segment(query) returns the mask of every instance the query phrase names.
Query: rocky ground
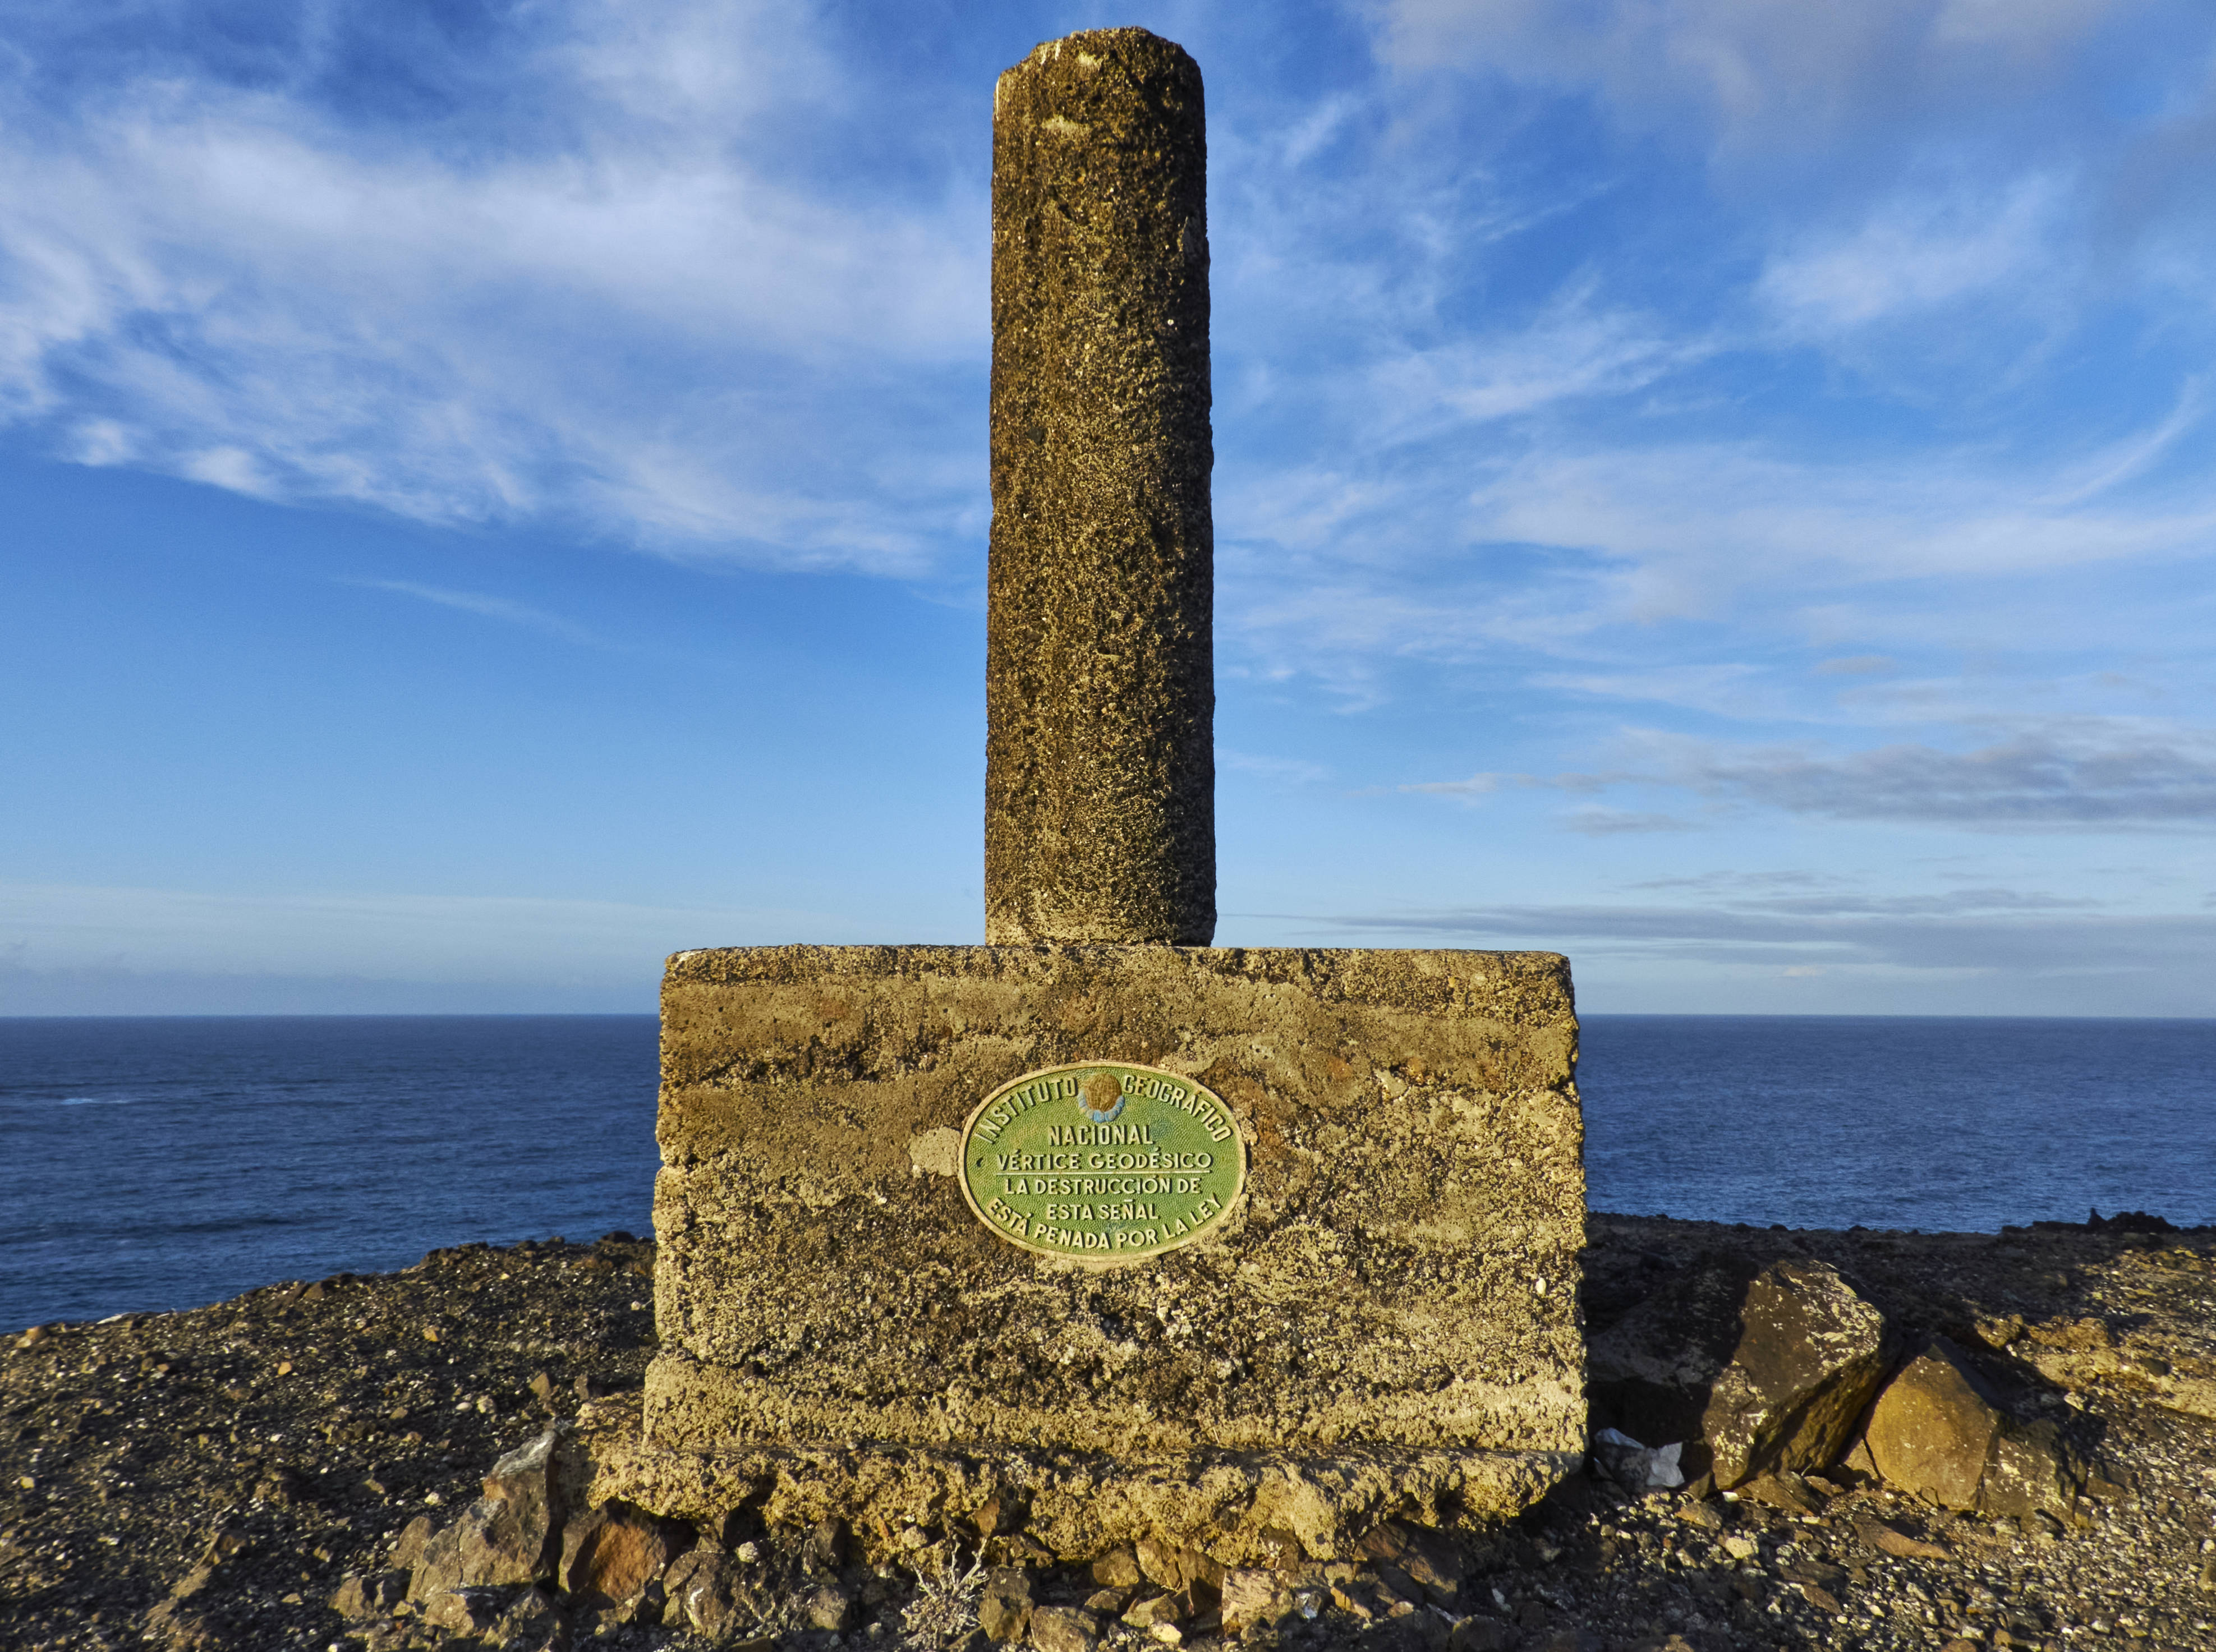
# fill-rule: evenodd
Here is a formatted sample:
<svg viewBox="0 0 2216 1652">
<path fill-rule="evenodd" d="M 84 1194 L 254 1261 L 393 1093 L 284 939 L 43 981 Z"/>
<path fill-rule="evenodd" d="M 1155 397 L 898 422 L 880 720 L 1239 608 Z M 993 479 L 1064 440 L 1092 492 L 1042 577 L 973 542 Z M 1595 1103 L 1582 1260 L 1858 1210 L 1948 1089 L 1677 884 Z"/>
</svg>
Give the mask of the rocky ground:
<svg viewBox="0 0 2216 1652">
<path fill-rule="evenodd" d="M 1120 1551 L 1085 1568 L 978 1566 L 961 1532 L 907 1532 L 901 1562 L 866 1562 L 840 1531 L 690 1530 L 593 1517 L 569 1522 L 563 1562 L 545 1587 L 446 1590 L 459 1543 L 507 1540 L 469 1514 L 493 1465 L 597 1396 L 636 1387 L 652 1348 L 651 1245 L 629 1237 L 436 1252 L 406 1274 L 280 1285 L 194 1311 L 32 1329 L 9 1345 L 0 1372 L 0 1647 L 929 1647 L 1246 1644 L 1594 1652 L 1625 1649 L 2046 1648 L 2202 1652 L 2216 1634 L 2216 1234 L 2048 1227 L 1991 1236 L 1765 1231 L 1594 1215 L 1584 1301 L 1596 1348 L 1596 1424 L 1658 1431 L 1674 1373 L 1708 1385 L 1699 1345 L 1731 1331 L 1730 1306 L 1763 1268 L 1826 1265 L 1884 1319 L 1888 1373 L 1935 1345 L 2017 1438 L 2041 1443 L 2065 1478 L 2026 1513 L 1974 1486 L 1954 1509 L 1887 1483 L 1867 1449 L 1819 1472 L 1770 1474 L 1717 1494 L 1697 1438 L 1680 1453 L 1690 1486 L 1628 1486 L 1596 1468 L 1508 1529 L 1433 1533 L 1381 1527 L 1361 1555 L 1327 1566 L 1289 1552 L 1280 1570 L 1226 1573 L 1191 1552 Z M 1637 1453 L 1616 1455 L 1622 1478 L 1669 1477 Z M 620 1600 L 592 1589 L 630 1569 Z"/>
</svg>

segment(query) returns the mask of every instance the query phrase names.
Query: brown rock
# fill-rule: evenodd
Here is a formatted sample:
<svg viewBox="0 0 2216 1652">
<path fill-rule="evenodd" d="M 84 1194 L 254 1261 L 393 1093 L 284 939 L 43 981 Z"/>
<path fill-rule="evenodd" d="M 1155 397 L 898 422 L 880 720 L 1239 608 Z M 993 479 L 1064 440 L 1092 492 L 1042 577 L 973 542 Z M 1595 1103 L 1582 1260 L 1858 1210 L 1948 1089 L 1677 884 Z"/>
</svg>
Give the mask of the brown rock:
<svg viewBox="0 0 2216 1652">
<path fill-rule="evenodd" d="M 422 1543 L 412 1573 L 407 1599 L 420 1605 L 464 1586 L 461 1551 L 462 1527 L 459 1522 L 434 1531 Z"/>
<path fill-rule="evenodd" d="M 1844 1449 L 1883 1377 L 1888 1357 L 1885 1317 L 1824 1262 L 1775 1262 L 1749 1282 L 1740 1309 L 1741 1332 L 1730 1358 L 1714 1380 L 1701 1423 L 1717 1487 L 1732 1489 L 1764 1469 L 1809 1470 L 1827 1467 Z"/>
<path fill-rule="evenodd" d="M 1396 1615 L 1398 1628 L 1395 1637 L 1400 1646 L 1411 1649 L 1415 1652 L 1448 1652 L 1451 1636 L 1451 1620 L 1437 1613 L 1408 1607 L 1405 1612 Z"/>
<path fill-rule="evenodd" d="M 1682 1504 L 1673 1513 L 1677 1520 L 1700 1529 L 1714 1532 L 1721 1530 L 1724 1523 L 1721 1514 L 1709 1502 L 1695 1501 Z"/>
<path fill-rule="evenodd" d="M 560 1557 L 559 1540 L 562 1521 L 556 1455 L 563 1428 L 558 1424 L 498 1460 L 483 1481 L 484 1496 L 463 1521 L 462 1557 L 466 1582 L 491 1585 L 532 1582 L 552 1576 Z"/>
<path fill-rule="evenodd" d="M 988 1639 L 998 1643 L 1013 1640 L 1025 1633 L 1033 1611 L 1031 1581 L 1027 1574 L 1015 1568 L 994 1568 L 988 1572 L 978 1606 L 979 1624 Z"/>
<path fill-rule="evenodd" d="M 1796 1474 L 1762 1474 L 1742 1484 L 1741 1495 L 1752 1501 L 1793 1514 L 1807 1515 L 1820 1514 L 1824 1503 Z"/>
<path fill-rule="evenodd" d="M 695 1550 L 675 1561 L 663 1578 L 665 1602 L 664 1622 L 674 1627 L 689 1628 L 708 1636 L 720 1636 L 739 1623 L 746 1601 L 737 1566 L 717 1549 L 705 1547 Z"/>
<path fill-rule="evenodd" d="M 1282 1616 L 1280 1580 L 1274 1571 L 1260 1569 L 1227 1569 L 1221 1583 L 1219 1609 L 1224 1633 L 1235 1636 L 1249 1625 L 1272 1622 Z"/>
<path fill-rule="evenodd" d="M 2025 1424 L 2007 1420 L 1997 1438 L 1980 1489 L 1979 1508 L 1982 1513 L 1997 1517 L 2022 1517 L 2043 1511 L 2066 1516 L 2074 1506 L 2084 1477 L 2078 1460 L 2054 1424 L 2042 1420 Z"/>
<path fill-rule="evenodd" d="M 1420 1585 L 1399 1568 L 1381 1562 L 1374 1571 L 1384 1602 L 1390 1608 L 1420 1606 L 1424 1599 L 1424 1593 Z"/>
<path fill-rule="evenodd" d="M 400 1570 L 412 1570 L 421 1560 L 426 1546 L 434 1530 L 434 1523 L 429 1516 L 419 1514 L 408 1522 L 395 1542 L 391 1557 L 391 1567 Z"/>
<path fill-rule="evenodd" d="M 163 1600 L 148 1613 L 145 1625 L 151 1636 L 160 1637 L 174 1652 L 197 1652 L 198 1649 L 223 1647 L 226 1639 L 206 1613 L 182 1606 L 175 1599 Z"/>
<path fill-rule="evenodd" d="M 1267 1528 L 1258 1533 L 1253 1558 L 1258 1564 L 1278 1571 L 1295 1570 L 1305 1563 L 1307 1556 L 1299 1538 L 1291 1532 L 1280 1528 Z"/>
<path fill-rule="evenodd" d="M 848 1532 L 844 1521 L 827 1517 L 812 1526 L 803 1547 L 803 1562 L 810 1570 L 829 1570 L 837 1569 L 844 1561 L 847 1550 Z"/>
<path fill-rule="evenodd" d="M 507 1606 L 487 1640 L 503 1652 L 566 1652 L 571 1642 L 569 1624 L 554 1599 L 543 1588 L 534 1588 L 525 1590 Z"/>
<path fill-rule="evenodd" d="M 1143 1575 L 1134 1550 L 1128 1545 L 1111 1551 L 1094 1562 L 1091 1569 L 1093 1581 L 1108 1588 L 1127 1589 L 1136 1588 L 1142 1581 Z"/>
<path fill-rule="evenodd" d="M 994 101 L 991 486 L 985 886 L 988 944 L 1166 943 L 1206 947 L 1215 930 L 1210 390 L 1204 104 L 1199 69 L 1180 47 L 1137 28 L 1089 31 L 1043 45 L 1000 77 Z"/>
<path fill-rule="evenodd" d="M 1395 1568 L 1415 1587 L 1396 1590 L 1403 1598 L 1419 1600 L 1426 1596 L 1451 1612 L 1459 1603 L 1462 1573 L 1462 1555 L 1452 1538 L 1437 1531 L 1388 1521 L 1371 1530 L 1356 1547 L 1358 1556 Z"/>
<path fill-rule="evenodd" d="M 1187 1594 L 1205 1606 L 1211 1606 L 1218 1594 L 1227 1569 L 1202 1550 L 1189 1545 L 1185 1547 L 1181 1559 Z"/>
<path fill-rule="evenodd" d="M 667 1522 L 622 1503 L 611 1502 L 569 1521 L 563 1532 L 559 1575 L 562 1588 L 573 1596 L 619 1603 L 637 1595 L 646 1584 L 659 1578 L 676 1557 L 677 1545 L 672 1527 Z"/>
<path fill-rule="evenodd" d="M 1138 1566 L 1144 1577 L 1165 1590 L 1174 1591 L 1184 1587 L 1185 1581 L 1184 1560 L 1185 1550 L 1182 1544 L 1150 1536 L 1142 1538 L 1134 1547 Z"/>
<path fill-rule="evenodd" d="M 1807 1581 L 1798 1584 L 1804 1598 L 1812 1605 L 1829 1615 L 1835 1617 L 1841 1615 L 1844 1610 L 1843 1605 L 1837 1598 L 1820 1584 Z"/>
<path fill-rule="evenodd" d="M 415 1547 L 418 1554 L 408 1599 L 422 1603 L 463 1588 L 510 1586 L 552 1578 L 558 1566 L 558 1492 L 553 1476 L 555 1447 L 559 1429 L 553 1429 L 500 1459 L 483 1481 L 486 1495 L 470 1506 L 454 1523 L 417 1540 L 412 1525 L 395 1552 Z"/>
<path fill-rule="evenodd" d="M 1780 1568 L 1780 1575 L 1788 1581 L 1816 1585 L 1829 1589 L 1836 1589 L 1845 1582 L 1849 1575 L 1844 1569 L 1804 1556 Z"/>
<path fill-rule="evenodd" d="M 348 1574 L 330 1600 L 331 1607 L 347 1619 L 353 1620 L 383 1615 L 407 1597 L 408 1574 L 399 1569 L 368 1575 Z"/>
<path fill-rule="evenodd" d="M 424 1602 L 422 1618 L 428 1626 L 461 1634 L 480 1634 L 493 1628 L 499 1623 L 504 1608 L 502 1592 L 489 1588 L 469 1587 L 440 1593 Z"/>
<path fill-rule="evenodd" d="M 1123 1614 L 1123 1621 L 1135 1628 L 1149 1629 L 1157 1624 L 1175 1622 L 1184 1615 L 1181 1603 L 1174 1595 L 1160 1594 L 1137 1601 Z"/>
<path fill-rule="evenodd" d="M 1091 1652 L 1099 1643 L 1101 1631 L 1099 1621 L 1090 1612 L 1077 1607 L 1037 1607 L 1031 1612 L 1029 1625 L 1030 1643 L 1041 1652 Z"/>
<path fill-rule="evenodd" d="M 280 1506 L 290 1506 L 308 1495 L 312 1489 L 311 1483 L 296 1470 L 280 1465 L 271 1469 L 257 1481 L 253 1494 L 255 1500 Z"/>
<path fill-rule="evenodd" d="M 225 1520 L 212 1527 L 203 1545 L 199 1558 L 202 1566 L 220 1567 L 244 1554 L 250 1546 L 250 1540 L 245 1533 Z"/>
<path fill-rule="evenodd" d="M 809 1591 L 803 1603 L 803 1613 L 810 1626 L 818 1630 L 834 1632 L 844 1630 L 852 1619 L 857 1602 L 855 1593 L 845 1585 L 836 1581 L 826 1581 Z"/>
<path fill-rule="evenodd" d="M 2059 1429 L 2044 1421 L 2024 1424 L 2009 1416 L 1985 1381 L 1951 1342 L 1937 1337 L 1888 1385 L 1873 1410 L 1863 1438 L 1872 1465 L 1887 1482 L 1943 1506 L 2017 1518 L 2042 1511 L 2067 1514 L 2084 1482 L 2084 1471 Z"/>
<path fill-rule="evenodd" d="M 1947 1560 L 1953 1559 L 1951 1551 L 1941 1545 L 1914 1538 L 1881 1522 L 1857 1522 L 1855 1528 L 1857 1536 L 1868 1545 L 1898 1557 Z"/>
</svg>

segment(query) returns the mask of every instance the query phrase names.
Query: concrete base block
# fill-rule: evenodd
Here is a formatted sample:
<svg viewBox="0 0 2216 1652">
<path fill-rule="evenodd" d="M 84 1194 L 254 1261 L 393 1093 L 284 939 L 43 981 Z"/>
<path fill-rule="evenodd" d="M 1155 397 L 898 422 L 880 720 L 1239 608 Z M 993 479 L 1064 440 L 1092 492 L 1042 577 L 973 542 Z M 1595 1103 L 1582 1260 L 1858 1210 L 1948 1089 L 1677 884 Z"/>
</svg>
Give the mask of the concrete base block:
<svg viewBox="0 0 2216 1652">
<path fill-rule="evenodd" d="M 1226 1551 L 1286 1530 L 1321 1558 L 1377 1519 L 1503 1515 L 1525 1505 L 1575 1464 L 1584 1447 L 1583 1347 L 1575 1305 L 1584 1194 L 1568 965 L 1548 953 L 1079 947 L 742 948 L 678 955 L 665 980 L 656 1309 L 662 1348 L 649 1371 L 636 1448 L 604 1454 L 631 1502 L 700 1519 L 716 1499 L 869 1520 L 965 1519 L 1006 1492 L 1028 1536 L 1055 1554 L 1080 1556 L 1148 1530 Z M 1246 1190 L 1199 1243 L 1122 1265 L 1046 1256 L 1011 1244 L 971 1212 L 955 1181 L 954 1133 L 995 1087 L 1036 1070 L 1080 1061 L 1121 1061 L 1181 1074 L 1222 1099 L 1245 1146 Z"/>
</svg>

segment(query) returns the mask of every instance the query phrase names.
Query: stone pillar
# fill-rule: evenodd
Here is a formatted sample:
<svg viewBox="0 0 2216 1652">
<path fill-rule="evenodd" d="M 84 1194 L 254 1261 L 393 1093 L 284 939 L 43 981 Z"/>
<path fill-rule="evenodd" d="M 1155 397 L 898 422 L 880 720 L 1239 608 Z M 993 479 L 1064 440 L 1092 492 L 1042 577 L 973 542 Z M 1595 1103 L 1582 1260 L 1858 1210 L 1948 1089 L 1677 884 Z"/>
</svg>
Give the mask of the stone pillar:
<svg viewBox="0 0 2216 1652">
<path fill-rule="evenodd" d="M 1199 68 L 1180 47 L 1138 28 L 1082 32 L 1043 46 L 1000 77 L 995 93 L 993 193 L 991 490 L 985 891 L 988 943 L 1210 943 L 1215 928 L 1210 386 L 1203 95 Z"/>
<path fill-rule="evenodd" d="M 735 1515 L 789 1528 L 844 1520 L 872 1563 L 890 1563 L 911 1526 L 1001 1564 L 1077 1563 L 1149 1538 L 1226 1568 L 1347 1562 L 1382 1524 L 1507 1520 L 1581 1465 L 1588 1427 L 1578 1285 L 1585 1213 L 1569 965 L 1554 954 L 1214 947 L 1209 374 L 1201 78 L 1180 49 L 1134 28 L 1078 34 L 1042 47 L 1000 79 L 995 113 L 992 539 L 986 946 L 749 947 L 679 952 L 663 979 L 655 1356 L 643 1392 L 588 1407 L 563 1456 L 585 1504 L 619 1501 L 718 1531 Z"/>
</svg>

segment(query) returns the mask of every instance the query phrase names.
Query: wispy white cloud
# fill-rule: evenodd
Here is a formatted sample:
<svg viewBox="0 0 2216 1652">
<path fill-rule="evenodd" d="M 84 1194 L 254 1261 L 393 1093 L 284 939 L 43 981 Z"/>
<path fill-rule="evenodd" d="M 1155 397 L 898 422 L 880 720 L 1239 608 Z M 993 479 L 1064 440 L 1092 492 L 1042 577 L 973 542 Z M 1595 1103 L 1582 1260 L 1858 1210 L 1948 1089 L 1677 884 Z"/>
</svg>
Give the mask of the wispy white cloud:
<svg viewBox="0 0 2216 1652">
<path fill-rule="evenodd" d="M 1610 837 L 1620 835 L 1684 832 L 1696 829 L 1696 823 L 1666 814 L 1616 810 L 1597 807 L 1586 807 L 1572 810 L 1563 818 L 1562 824 L 1570 830 L 1587 836 Z"/>
<path fill-rule="evenodd" d="M 428 603 L 535 630 L 567 641 L 600 646 L 599 639 L 583 627 L 531 605 L 502 598 L 407 581 L 384 580 L 355 580 L 345 583 L 406 596 Z"/>
<path fill-rule="evenodd" d="M 1805 961 L 1804 967 L 1885 966 L 1933 973 L 1964 970 L 2074 975 L 2124 973 L 2153 974 L 2176 967 L 2216 937 L 2210 917 L 2114 911 L 2101 901 L 1995 886 L 1933 894 L 1876 896 L 1846 891 L 1796 899 L 1778 899 L 1716 886 L 1707 899 L 1676 903 L 1524 904 L 1317 915 L 1315 921 L 1354 931 L 1577 946 L 1582 957 L 1619 951 L 1715 963 Z"/>
<path fill-rule="evenodd" d="M 1757 666 L 1741 662 L 1665 666 L 1644 672 L 1541 672 L 1530 679 L 1534 687 L 1607 699 L 1664 703 L 1728 716 L 1742 715 L 1746 709 L 1749 681 L 1758 674 Z"/>
<path fill-rule="evenodd" d="M 2013 181 L 1995 200 L 1968 195 L 1889 199 L 1852 231 L 1771 255 L 1756 285 L 1756 294 L 1792 328 L 1819 333 L 1863 327 L 1973 298 L 1990 303 L 1996 289 L 2005 287 L 2014 300 L 2051 291 L 2059 261 L 2054 243 L 2062 187 L 2058 180 L 2037 176 Z M 2040 280 L 2022 279 L 2034 270 Z"/>
<path fill-rule="evenodd" d="M 1584 280 L 1557 296 L 1536 318 L 1512 333 L 1461 340 L 1386 359 L 1372 370 L 1371 395 L 1382 420 L 1363 427 L 1372 441 L 1399 442 L 1436 431 L 1443 421 L 1480 422 L 1534 413 L 1579 397 L 1627 396 L 1714 353 L 1714 341 L 1675 336 L 1654 318 L 1600 307 L 1591 281 Z"/>
<path fill-rule="evenodd" d="M 1659 771 L 1671 783 L 1706 795 L 1799 814 L 1843 819 L 1941 823 L 1985 830 L 2216 829 L 2216 731 L 2083 719 L 2022 729 L 1972 751 L 1950 751 L 1909 742 L 1841 754 L 1802 746 L 1729 750 L 1677 738 L 1659 740 Z"/>
<path fill-rule="evenodd" d="M 1942 826 L 1987 832 L 2216 831 L 2216 731 L 2142 721 L 2079 717 L 2028 723 L 1966 751 L 1910 741 L 1843 752 L 1810 744 L 1734 745 L 1653 728 L 1628 731 L 1619 739 L 1627 761 L 1616 769 L 1550 775 L 1481 774 L 1461 781 L 1410 783 L 1400 790 L 1474 799 L 1511 787 L 1590 794 L 1627 787 L 1672 789 L 1690 792 L 1722 807 L 1850 820 Z M 1676 820 L 1673 817 L 1626 814 L 1630 820 Z"/>
<path fill-rule="evenodd" d="M 77 458 L 160 469 L 265 498 L 345 498 L 437 521 L 550 515 L 670 548 L 718 549 L 768 563 L 920 572 L 960 497 L 858 484 L 871 433 L 855 427 L 856 403 L 814 390 L 811 379 L 975 372 L 984 341 L 982 205 L 940 193 L 908 204 L 826 189 L 775 161 L 764 123 L 839 120 L 851 92 L 811 49 L 805 12 L 769 5 L 673 2 L 635 8 L 575 5 L 544 12 L 508 88 L 562 112 L 556 126 L 523 120 L 471 142 L 438 124 L 365 130 L 299 86 L 244 89 L 170 64 L 81 93 L 64 120 L 35 107 L 23 87 L 0 87 L 0 271 L 9 292 L 0 347 L 0 408 L 52 421 Z M 895 415 L 874 438 L 930 442 L 935 428 Z M 849 441 L 792 462 L 836 427 Z"/>
<path fill-rule="evenodd" d="M 2106 29 L 2188 12 L 2159 0 L 1866 0 L 1859 5 L 1812 9 L 1757 0 L 1682 0 L 1663 6 L 1636 0 L 1599 0 L 1569 7 L 1546 0 L 1390 0 L 1380 6 L 1382 54 L 1407 73 L 1452 66 L 1544 80 L 1597 93 L 1623 119 L 1645 126 L 1696 116 L 1727 144 L 1814 146 L 1857 126 L 1989 107 L 2070 74 L 2073 52 Z"/>
<path fill-rule="evenodd" d="M 1832 870 L 1789 868 L 1649 880 L 1629 891 L 1640 898 L 1371 907 L 1279 915 L 1320 942 L 1542 948 L 1571 952 L 1581 981 L 1710 982 L 1690 1004 L 1725 1002 L 1743 1008 L 1936 1014 L 1956 1009 L 2027 1014 L 2121 1013 L 2204 1016 L 2216 1011 L 2216 987 L 2198 961 L 2216 941 L 2216 915 L 2142 910 L 2047 887 L 1991 882 L 1936 891 L 1874 887 Z M 1782 977 L 1826 981 L 1822 997 L 1799 1004 L 1762 997 L 1755 984 Z"/>
<path fill-rule="evenodd" d="M 2202 423 L 2207 413 L 2206 374 L 2195 374 L 2186 378 L 2168 415 L 2149 428 L 2131 433 L 2120 440 L 2088 454 L 2066 468 L 2042 494 L 2041 501 L 2052 510 L 2073 507 L 2139 477 L 2156 465 L 2187 433 Z"/>
<path fill-rule="evenodd" d="M 1523 777 L 1493 773 L 1479 773 L 1461 780 L 1404 783 L 1398 789 L 1407 792 L 1462 797 L 1489 796 L 1504 784 Z"/>
<path fill-rule="evenodd" d="M 1530 453 L 1472 494 L 1468 537 L 1585 548 L 1616 559 L 1621 570 L 1610 582 L 1623 615 L 1642 620 L 1727 612 L 1740 593 L 1794 586 L 1809 596 L 1826 586 L 1944 576 L 2016 574 L 2134 558 L 2205 554 L 2216 546 L 2216 497 L 2106 508 L 2041 501 L 2039 476 L 1974 452 L 1928 451 L 1913 457 L 1846 464 L 1782 458 L 1742 444 Z"/>
<path fill-rule="evenodd" d="M 1381 670 L 1392 660 L 1554 660 L 1526 678 L 1541 692 L 1652 701 L 1739 718 L 1810 713 L 1764 664 L 1780 644 L 1862 647 L 1826 674 L 1884 675 L 1890 649 L 1943 646 L 2041 650 L 2083 647 L 2097 624 L 2120 642 L 2150 617 L 2060 601 L 2034 608 L 2029 581 L 2110 568 L 2196 564 L 2216 552 L 2216 492 L 2193 482 L 2133 493 L 2118 486 L 2178 442 L 2185 426 L 2168 413 L 2157 429 L 2072 457 L 2015 458 L 1967 445 L 1856 458 L 1782 453 L 1752 441 L 1591 445 L 1559 428 L 1507 443 L 1462 469 L 1432 453 L 1415 463 L 1351 455 L 1290 471 L 1236 478 L 1219 501 L 1221 633 L 1262 672 L 1292 672 L 1329 684 L 1354 704 L 1376 704 Z M 1707 626 L 1696 660 L 1657 659 L 1671 625 Z"/>
<path fill-rule="evenodd" d="M 1887 675 L 1897 668 L 1896 662 L 1888 656 L 1878 654 L 1832 658 L 1819 661 L 1813 669 L 1819 674 L 1831 676 L 1866 677 Z"/>
</svg>

